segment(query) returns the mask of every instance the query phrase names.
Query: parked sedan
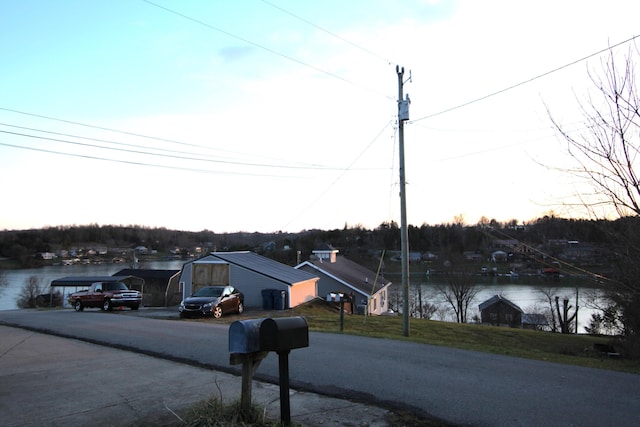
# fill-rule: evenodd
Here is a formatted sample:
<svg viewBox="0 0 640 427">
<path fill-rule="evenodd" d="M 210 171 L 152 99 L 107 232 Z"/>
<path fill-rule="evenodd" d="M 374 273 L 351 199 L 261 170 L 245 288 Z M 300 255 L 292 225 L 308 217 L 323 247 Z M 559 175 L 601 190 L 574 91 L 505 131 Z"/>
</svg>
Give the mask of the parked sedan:
<svg viewBox="0 0 640 427">
<path fill-rule="evenodd" d="M 244 308 L 243 304 L 244 298 L 243 294 L 232 286 L 212 286 L 199 289 L 180 303 L 179 310 L 181 317 L 185 317 L 197 315 L 211 315 L 216 318 L 221 318 L 223 314 L 235 312 L 239 314 L 243 312 Z"/>
</svg>

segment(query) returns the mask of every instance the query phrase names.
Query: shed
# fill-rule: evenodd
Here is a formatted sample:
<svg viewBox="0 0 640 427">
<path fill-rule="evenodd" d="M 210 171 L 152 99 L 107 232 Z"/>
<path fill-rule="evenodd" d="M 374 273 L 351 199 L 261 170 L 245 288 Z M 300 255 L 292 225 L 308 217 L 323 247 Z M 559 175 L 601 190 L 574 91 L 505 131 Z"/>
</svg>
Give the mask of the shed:
<svg viewBox="0 0 640 427">
<path fill-rule="evenodd" d="M 263 291 L 277 293 L 284 292 L 285 301 L 281 302 L 280 308 L 290 308 L 311 300 L 317 296 L 317 284 L 319 277 L 249 251 L 238 251 L 236 252 L 212 252 L 202 258 L 185 263 L 180 274 L 180 283 L 183 289 L 183 297 L 188 296 L 200 287 L 215 285 L 230 285 L 241 291 L 244 295 L 244 307 L 264 307 Z"/>
<path fill-rule="evenodd" d="M 372 271 L 342 256 L 338 256 L 336 249 L 331 258 L 319 257 L 299 264 L 295 268 L 319 276 L 318 289 L 319 296 L 324 297 L 330 294 L 342 293 L 354 296 L 356 305 L 367 311 L 367 314 L 383 314 L 389 312 L 388 299 L 388 289 L 391 284 L 388 280 Z"/>
<path fill-rule="evenodd" d="M 522 313 L 522 327 L 525 329 L 541 329 L 549 326 L 548 320 L 545 315 L 541 314 L 531 313 Z"/>
<path fill-rule="evenodd" d="M 180 302 L 181 295 L 181 291 L 179 287 L 179 280 L 180 270 L 170 269 L 123 269 L 114 274 L 114 276 L 124 276 L 128 275 L 143 278 L 144 282 L 143 305 L 155 307 L 164 306 L 164 307 L 176 305 Z"/>
<path fill-rule="evenodd" d="M 481 313 L 481 322 L 484 324 L 488 324 L 498 326 L 521 327 L 522 323 L 522 316 L 523 312 L 521 308 L 509 300 L 500 295 L 496 295 L 480 304 L 479 305 L 479 309 Z"/>
</svg>

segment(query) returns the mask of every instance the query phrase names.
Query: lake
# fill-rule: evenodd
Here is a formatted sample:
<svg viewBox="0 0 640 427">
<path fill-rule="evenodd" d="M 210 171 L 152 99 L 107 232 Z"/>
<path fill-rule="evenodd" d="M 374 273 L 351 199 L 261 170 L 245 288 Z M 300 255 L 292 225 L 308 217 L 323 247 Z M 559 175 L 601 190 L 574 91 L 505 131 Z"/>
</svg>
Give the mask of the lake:
<svg viewBox="0 0 640 427">
<path fill-rule="evenodd" d="M 129 264 L 123 263 L 113 264 L 109 263 L 104 264 L 88 265 L 74 264 L 76 265 L 70 265 L 49 266 L 40 268 L 30 269 L 3 270 L 8 280 L 8 286 L 0 290 L 0 310 L 10 310 L 18 308 L 16 302 L 18 296 L 26 281 L 32 276 L 36 276 L 40 279 L 40 283 L 46 288 L 45 293 L 48 292 L 51 281 L 57 279 L 69 276 L 110 276 L 123 269 L 130 267 Z M 185 261 L 162 261 L 146 262 L 142 263 L 141 268 L 156 269 L 169 269 L 180 270 Z M 71 287 L 68 291 L 74 291 Z"/>
<path fill-rule="evenodd" d="M 477 282 L 480 289 L 469 310 L 468 318 L 479 312 L 477 305 L 497 294 L 500 294 L 519 306 L 525 312 L 536 312 L 535 307 L 546 309 L 548 305 L 543 294 L 537 289 L 553 287 L 561 298 L 568 297 L 572 306 L 575 306 L 576 290 L 578 288 L 578 299 L 580 308 L 578 316 L 579 331 L 584 333 L 584 326 L 588 325 L 592 314 L 596 311 L 586 307 L 589 293 L 602 294 L 602 290 L 595 287 L 593 282 L 585 279 L 565 277 L 556 280 L 535 276 L 523 276 L 518 278 L 504 277 L 479 277 Z M 115 264 L 51 266 L 34 269 L 4 270 L 9 283 L 7 287 L 0 291 L 0 310 L 8 310 L 17 309 L 16 300 L 26 280 L 31 276 L 36 275 L 47 289 L 52 280 L 68 276 L 82 276 L 111 275 L 129 266 L 129 264 Z M 447 307 L 437 292 L 437 286 L 443 282 L 438 276 L 412 275 L 411 280 L 412 298 L 417 298 L 417 287 L 421 287 L 423 300 L 442 307 Z M 392 306 L 397 307 L 402 305 L 401 276 L 394 274 L 386 274 L 387 278 L 393 281 L 389 296 Z M 145 262 L 142 268 L 157 269 L 181 269 L 184 261 L 165 261 Z M 446 317 L 441 313 L 431 318 L 435 320 L 452 320 L 451 316 Z"/>
<path fill-rule="evenodd" d="M 578 320 L 579 332 L 585 332 L 584 327 L 589 325 L 591 314 L 598 311 L 588 307 L 590 301 L 594 296 L 601 297 L 604 293 L 602 288 L 598 288 L 594 281 L 586 278 L 574 277 L 562 277 L 555 279 L 535 275 L 533 276 L 521 276 L 516 278 L 508 276 L 478 276 L 476 283 L 479 290 L 468 310 L 468 318 L 470 322 L 474 315 L 479 313 L 478 305 L 497 294 L 501 295 L 520 307 L 526 313 L 544 312 L 549 306 L 546 296 L 539 290 L 553 288 L 553 294 L 559 296 L 562 310 L 562 301 L 565 297 L 569 298 L 570 305 L 575 307 L 577 292 L 579 305 Z M 427 301 L 432 304 L 449 308 L 448 304 L 444 301 L 437 288 L 445 283 L 442 276 L 411 275 L 411 300 L 417 300 L 418 286 L 421 290 L 423 301 Z M 394 274 L 386 274 L 387 279 L 392 280 L 394 284 L 390 292 L 389 300 L 393 307 L 402 306 L 401 276 Z M 446 315 L 437 312 L 431 319 L 454 321 L 456 316 L 451 312 Z"/>
</svg>

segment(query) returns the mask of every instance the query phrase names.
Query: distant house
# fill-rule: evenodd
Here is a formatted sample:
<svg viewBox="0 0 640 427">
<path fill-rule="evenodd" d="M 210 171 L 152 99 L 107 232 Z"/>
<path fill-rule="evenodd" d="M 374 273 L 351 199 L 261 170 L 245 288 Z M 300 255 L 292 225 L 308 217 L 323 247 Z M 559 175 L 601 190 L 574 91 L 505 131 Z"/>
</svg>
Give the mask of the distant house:
<svg viewBox="0 0 640 427">
<path fill-rule="evenodd" d="M 368 314 L 377 315 L 389 312 L 388 299 L 388 289 L 391 283 L 383 277 L 368 269 L 350 260 L 338 255 L 338 251 L 328 245 L 312 251 L 313 257 L 308 261 L 303 262 L 294 268 L 305 271 L 320 277 L 318 284 L 318 296 L 331 299 L 333 295 L 342 294 L 353 297 L 358 308 Z"/>
<path fill-rule="evenodd" d="M 496 295 L 491 298 L 478 305 L 481 315 L 481 323 L 496 326 L 505 326 L 517 328 L 538 329 L 549 324 L 544 315 L 538 314 L 527 314 L 517 305 L 500 295 Z"/>
<path fill-rule="evenodd" d="M 507 262 L 508 260 L 508 254 L 502 250 L 498 250 L 491 253 L 491 261 L 496 263 Z"/>
<path fill-rule="evenodd" d="M 184 264 L 180 276 L 180 280 L 183 296 L 188 296 L 203 286 L 224 285 L 232 285 L 243 293 L 245 298 L 244 303 L 245 307 L 280 308 L 291 308 L 313 299 L 317 297 L 317 283 L 319 278 L 316 276 L 249 251 L 239 251 L 237 252 L 212 252 L 203 257 Z M 274 302 L 271 307 L 267 307 L 266 295 L 272 295 L 274 299 L 282 295 L 284 300 Z"/>
<path fill-rule="evenodd" d="M 142 289 L 144 306 L 172 306 L 177 305 L 180 301 L 182 296 L 180 292 L 179 281 L 180 270 L 144 269 L 123 269 L 114 274 L 114 276 L 135 276 L 144 279 L 144 288 Z"/>
<path fill-rule="evenodd" d="M 511 301 L 499 295 L 496 295 L 480 304 L 479 305 L 479 309 L 481 313 L 481 322 L 484 324 L 499 326 L 520 327 L 522 323 L 522 309 Z"/>
</svg>

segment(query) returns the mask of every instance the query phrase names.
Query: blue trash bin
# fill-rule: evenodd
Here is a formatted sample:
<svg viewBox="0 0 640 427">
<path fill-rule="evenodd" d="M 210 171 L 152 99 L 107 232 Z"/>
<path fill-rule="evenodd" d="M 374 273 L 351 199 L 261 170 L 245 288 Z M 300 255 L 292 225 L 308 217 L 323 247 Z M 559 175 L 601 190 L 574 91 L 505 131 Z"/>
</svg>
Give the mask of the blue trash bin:
<svg viewBox="0 0 640 427">
<path fill-rule="evenodd" d="M 271 289 L 263 289 L 265 290 L 262 290 L 263 310 L 273 310 L 274 308 L 273 290 Z"/>
</svg>

